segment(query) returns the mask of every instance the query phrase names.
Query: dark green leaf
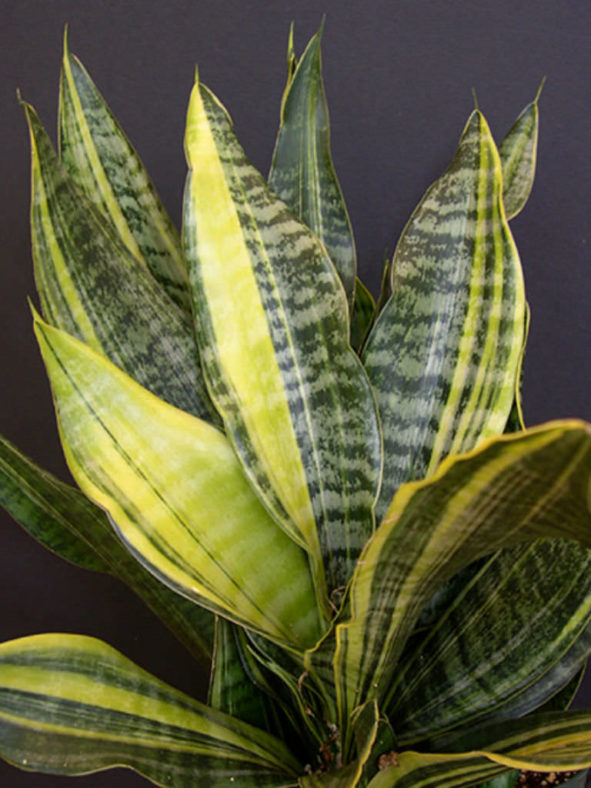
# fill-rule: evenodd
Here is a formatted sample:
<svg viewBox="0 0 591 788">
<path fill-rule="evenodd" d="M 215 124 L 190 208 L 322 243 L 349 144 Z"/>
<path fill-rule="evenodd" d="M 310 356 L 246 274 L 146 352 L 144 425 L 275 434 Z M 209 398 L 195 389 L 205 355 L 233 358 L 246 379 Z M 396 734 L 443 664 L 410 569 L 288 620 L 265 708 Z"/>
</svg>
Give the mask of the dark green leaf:
<svg viewBox="0 0 591 788">
<path fill-rule="evenodd" d="M 288 74 L 288 84 L 282 101 L 281 120 L 268 183 L 299 218 L 318 235 L 324 244 L 332 261 L 336 267 L 346 292 L 350 306 L 352 306 L 355 285 L 356 255 L 351 225 L 331 157 L 329 118 L 321 71 L 320 30 L 311 40 L 293 72 Z M 288 71 L 296 64 L 293 54 L 293 40 L 291 34 L 288 55 Z"/>
</svg>

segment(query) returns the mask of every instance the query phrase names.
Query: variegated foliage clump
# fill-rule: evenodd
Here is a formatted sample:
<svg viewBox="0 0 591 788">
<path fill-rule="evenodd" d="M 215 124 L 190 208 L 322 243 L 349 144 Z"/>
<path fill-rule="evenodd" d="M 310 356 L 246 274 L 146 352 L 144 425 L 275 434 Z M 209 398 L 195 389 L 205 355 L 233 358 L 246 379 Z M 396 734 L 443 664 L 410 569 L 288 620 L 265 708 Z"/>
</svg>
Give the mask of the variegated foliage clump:
<svg viewBox="0 0 591 788">
<path fill-rule="evenodd" d="M 127 764 L 158 785 L 257 788 L 400 788 L 480 785 L 519 768 L 570 770 L 591 766 L 591 713 L 566 713 L 591 648 L 591 428 L 570 420 L 525 430 L 518 391 L 528 318 L 521 267 L 508 220 L 522 209 L 531 188 L 536 158 L 538 97 L 524 109 L 498 149 L 478 108 L 469 117 L 452 162 L 415 209 L 387 266 L 378 306 L 356 275 L 356 245 L 332 162 L 317 33 L 298 62 L 290 39 L 287 84 L 270 175 L 267 180 L 248 162 L 220 101 L 197 78 L 189 102 L 185 142 L 188 166 L 181 240 L 163 208 L 141 163 L 80 62 L 65 48 L 60 94 L 58 155 L 31 106 L 24 103 L 32 144 L 32 241 L 42 317 L 33 309 L 34 326 L 53 392 L 63 450 L 79 490 L 60 482 L 3 441 L 0 456 L 1 502 L 33 536 L 71 562 L 120 577 L 147 602 L 200 661 L 213 665 L 207 705 L 158 681 L 104 643 L 81 635 L 36 635 L 0 646 L 0 755 L 17 766 L 66 776 Z"/>
</svg>

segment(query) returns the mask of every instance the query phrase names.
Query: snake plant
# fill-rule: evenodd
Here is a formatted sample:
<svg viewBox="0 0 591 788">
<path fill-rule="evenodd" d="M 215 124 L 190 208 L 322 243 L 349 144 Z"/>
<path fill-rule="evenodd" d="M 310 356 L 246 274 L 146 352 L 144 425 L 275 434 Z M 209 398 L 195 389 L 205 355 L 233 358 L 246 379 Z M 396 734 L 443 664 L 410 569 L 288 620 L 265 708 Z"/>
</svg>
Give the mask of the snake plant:
<svg viewBox="0 0 591 788">
<path fill-rule="evenodd" d="M 40 313 L 32 306 L 34 329 L 52 388 L 61 440 L 76 489 L 43 470 L 4 439 L 0 446 L 0 502 L 37 540 L 73 563 L 120 577 L 146 601 L 212 675 L 206 704 L 154 678 L 101 640 L 64 634 L 36 635 L 0 644 L 0 756 L 17 767 L 66 776 L 127 765 L 158 785 L 257 788 L 418 788 L 481 785 L 521 769 L 578 770 L 591 765 L 591 713 L 567 711 L 591 648 L 591 425 L 571 419 L 525 428 L 519 397 L 528 316 L 520 260 L 508 221 L 523 208 L 533 182 L 538 130 L 538 95 L 528 104 L 497 148 L 481 110 L 470 113 L 452 161 L 414 210 L 397 244 L 378 303 L 358 278 L 352 229 L 331 159 L 328 114 L 322 79 L 319 31 L 298 59 L 290 36 L 287 80 L 269 178 L 251 166 L 235 135 L 228 111 L 196 75 L 188 106 L 185 143 L 187 166 L 182 235 L 170 221 L 139 158 L 80 61 L 64 47 L 57 154 L 33 107 L 23 102 L 32 150 L 32 244 Z"/>
</svg>

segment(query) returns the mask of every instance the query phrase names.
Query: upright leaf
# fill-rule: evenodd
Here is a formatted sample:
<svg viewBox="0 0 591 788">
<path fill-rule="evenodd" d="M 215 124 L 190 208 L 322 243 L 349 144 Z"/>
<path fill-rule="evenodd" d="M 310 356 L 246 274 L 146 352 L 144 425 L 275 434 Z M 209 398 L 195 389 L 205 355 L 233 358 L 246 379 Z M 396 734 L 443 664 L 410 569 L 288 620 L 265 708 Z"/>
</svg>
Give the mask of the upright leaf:
<svg viewBox="0 0 591 788">
<path fill-rule="evenodd" d="M 355 295 L 351 318 L 351 344 L 354 349 L 359 352 L 363 346 L 376 314 L 377 309 L 375 301 L 372 295 L 360 279 L 356 278 L 355 289 Z"/>
<path fill-rule="evenodd" d="M 335 670 L 341 723 L 346 731 L 349 714 L 361 703 L 374 696 L 387 707 L 396 688 L 392 681 L 397 662 L 423 606 L 438 585 L 472 561 L 499 548 L 545 536 L 572 538 L 591 546 L 591 518 L 588 491 L 591 480 L 591 426 L 575 421 L 556 423 L 487 442 L 481 449 L 445 461 L 433 478 L 403 486 L 396 495 L 384 519 L 361 556 L 350 590 L 350 617 L 336 626 Z"/>
<path fill-rule="evenodd" d="M 544 82 L 543 80 L 533 101 L 524 108 L 499 146 L 499 152 L 502 166 L 503 184 L 503 198 L 507 219 L 511 219 L 521 211 L 526 203 L 532 189 L 536 165 L 539 121 L 538 102 Z"/>
<path fill-rule="evenodd" d="M 484 116 L 477 110 L 471 114 L 452 163 L 442 177 L 431 186 L 410 219 L 397 246 L 392 265 L 392 295 L 370 334 L 364 355 L 365 366 L 377 396 L 384 437 L 384 479 L 377 510 L 378 519 L 384 514 L 398 486 L 407 481 L 430 475 L 446 455 L 472 449 L 481 439 L 503 432 L 512 405 L 523 339 L 525 301 L 519 257 L 502 208 L 502 177 L 499 157 Z"/>
<path fill-rule="evenodd" d="M 339 590 L 347 581 L 358 554 L 373 529 L 372 508 L 380 478 L 380 436 L 373 395 L 363 369 L 348 343 L 349 327 L 346 299 L 334 268 L 317 238 L 294 218 L 248 161 L 234 134 L 227 112 L 205 87 L 196 82 L 190 101 L 185 145 L 190 169 L 186 188 L 184 232 L 194 291 L 198 335 L 210 391 L 248 476 L 267 507 L 285 531 L 310 553 L 320 604 L 327 608 L 321 557 L 325 563 L 329 591 Z"/>
<path fill-rule="evenodd" d="M 250 488 L 226 438 L 212 426 L 161 401 L 105 359 L 74 338 L 36 319 L 35 329 L 52 386 L 64 452 L 71 472 L 83 491 L 109 513 L 122 539 L 146 568 L 180 594 L 294 648 L 311 644 L 319 634 L 318 614 L 304 552 L 271 520 Z"/>
<path fill-rule="evenodd" d="M 194 783 L 220 788 L 235 780 L 243 788 L 294 788 L 301 767 L 282 742 L 267 734 L 198 702 L 151 676 L 109 646 L 93 638 L 50 634 L 10 641 L 0 645 L 0 756 L 20 768 L 62 775 L 78 775 L 124 765 L 130 767 L 160 786 L 183 788 Z"/>
<path fill-rule="evenodd" d="M 143 265 L 126 248 L 110 226 L 73 182 L 57 160 L 49 139 L 33 109 L 24 104 L 30 130 L 32 155 L 32 204 L 31 208 L 32 242 L 36 282 L 45 316 L 48 321 L 76 336 L 104 354 L 144 386 L 168 402 L 210 421 L 218 420 L 203 383 L 191 321 L 168 296 Z"/>
<path fill-rule="evenodd" d="M 210 612 L 183 598 L 156 579 L 129 553 L 115 533 L 104 511 L 95 505 L 78 490 L 64 483 L 26 457 L 4 438 L 0 438 L 0 503 L 25 530 L 42 544 L 63 558 L 85 568 L 111 573 L 131 588 L 165 624 L 199 661 L 210 664 L 213 636 L 213 617 Z"/>
<path fill-rule="evenodd" d="M 299 218 L 318 235 L 323 242 L 338 272 L 352 308 L 355 288 L 356 254 L 351 225 L 331 157 L 329 117 L 321 70 L 321 29 L 310 41 L 293 73 L 288 73 L 288 82 L 281 106 L 281 121 L 269 177 L 269 184 Z M 292 30 L 288 50 L 288 72 L 294 65 Z"/>
<path fill-rule="evenodd" d="M 62 161 L 76 183 L 109 221 L 113 224 L 122 241 L 133 255 L 144 262 L 172 299 L 190 313 L 191 301 L 187 266 L 182 253 L 179 236 L 161 202 L 141 161 L 84 67 L 69 51 L 65 36 L 60 91 L 59 113 L 60 151 Z"/>
<path fill-rule="evenodd" d="M 216 622 L 214 651 L 211 669 L 212 670 L 208 701 L 209 705 L 258 728 L 277 733 L 281 728 L 277 716 L 277 711 L 271 698 L 260 687 L 258 666 L 253 666 L 254 660 L 248 650 L 242 629 L 218 616 Z"/>
<path fill-rule="evenodd" d="M 533 543 L 502 551 L 488 562 L 458 597 L 397 674 L 388 715 L 395 726 L 399 743 L 407 747 L 435 734 L 486 716 L 519 716 L 539 706 L 564 686 L 585 660 L 591 647 L 591 552 L 570 540 L 540 540 Z M 576 646 L 576 658 L 564 662 L 565 654 Z"/>
</svg>

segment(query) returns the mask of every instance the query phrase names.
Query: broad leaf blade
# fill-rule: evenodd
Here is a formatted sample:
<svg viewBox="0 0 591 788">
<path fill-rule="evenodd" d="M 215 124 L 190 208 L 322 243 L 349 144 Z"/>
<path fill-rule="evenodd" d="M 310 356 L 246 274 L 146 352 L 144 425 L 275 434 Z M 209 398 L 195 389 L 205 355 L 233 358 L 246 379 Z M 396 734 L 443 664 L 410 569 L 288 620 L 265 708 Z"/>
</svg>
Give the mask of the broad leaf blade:
<svg viewBox="0 0 591 788">
<path fill-rule="evenodd" d="M 484 438 L 503 432 L 512 405 L 523 339 L 525 301 L 519 257 L 503 212 L 501 164 L 486 121 L 480 112 L 474 111 L 467 123 L 454 159 L 445 174 L 429 189 L 409 221 L 398 244 L 392 265 L 392 296 L 374 325 L 364 353 L 365 368 L 376 392 L 384 436 L 384 479 L 377 511 L 378 519 L 382 516 L 399 484 L 431 474 L 446 455 L 468 450 Z"/>
<path fill-rule="evenodd" d="M 247 788 L 285 788 L 293 785 L 300 766 L 280 741 L 229 716 L 201 704 L 148 674 L 109 646 L 92 638 L 68 635 L 41 635 L 7 642 L 0 646 L 0 755 L 13 764 L 28 769 L 64 775 L 77 775 L 123 765 L 133 768 L 158 785 L 183 787 L 195 782 L 215 788 L 228 785 L 232 778 Z"/>
<path fill-rule="evenodd" d="M 78 490 L 64 483 L 37 465 L 4 439 L 0 437 L 0 503 L 25 530 L 42 544 L 63 558 L 86 568 L 104 571 L 112 574 L 130 587 L 171 630 L 197 660 L 210 665 L 213 637 L 213 617 L 209 612 L 177 594 L 160 582 L 137 562 L 117 537 L 105 513 Z"/>
<path fill-rule="evenodd" d="M 310 41 L 293 73 L 288 75 L 288 84 L 282 101 L 281 120 L 268 183 L 299 218 L 318 235 L 323 242 L 339 274 L 351 307 L 353 302 L 355 286 L 356 254 L 351 225 L 331 157 L 329 118 L 321 71 L 321 30 Z M 288 59 L 288 70 L 294 64 L 291 33 Z"/>
<path fill-rule="evenodd" d="M 539 706 L 564 686 L 585 660 L 591 648 L 591 552 L 574 542 L 563 540 L 541 540 L 532 544 L 504 550 L 488 562 L 450 607 L 397 674 L 395 690 L 391 690 L 392 702 L 387 711 L 402 747 L 416 746 L 416 742 L 451 728 L 488 716 L 521 716 Z"/>
<path fill-rule="evenodd" d="M 534 100 L 524 108 L 499 146 L 503 177 L 503 198 L 507 219 L 511 219 L 522 210 L 531 192 L 535 175 L 537 152 L 539 119 L 538 102 L 544 82 L 542 81 Z"/>
<path fill-rule="evenodd" d="M 45 317 L 53 324 L 76 336 L 104 354 L 143 385 L 168 402 L 210 421 L 219 420 L 208 397 L 202 377 L 191 321 L 167 295 L 145 267 L 128 250 L 104 219 L 76 186 L 58 162 L 48 137 L 32 108 L 23 104 L 29 122 L 32 154 L 32 203 L 31 208 L 32 242 L 36 281 Z"/>
<path fill-rule="evenodd" d="M 84 492 L 107 511 L 130 550 L 155 575 L 184 596 L 293 647 L 314 641 L 318 634 L 318 616 L 304 552 L 272 521 L 250 489 L 226 438 L 212 426 L 161 401 L 87 346 L 37 318 L 35 329 L 52 386 L 64 452 L 72 474 Z"/>
<path fill-rule="evenodd" d="M 191 306 L 188 271 L 182 252 L 179 236 L 163 206 L 141 161 L 84 67 L 77 58 L 70 53 L 65 39 L 60 91 L 59 117 L 60 153 L 62 161 L 76 183 L 116 229 L 121 239 L 132 254 L 144 262 L 172 299 L 190 313 Z"/>
<path fill-rule="evenodd" d="M 250 164 L 235 137 L 227 112 L 207 89 L 196 82 L 190 101 L 185 145 L 190 169 L 186 188 L 184 232 L 194 291 L 198 335 L 211 393 L 251 482 L 276 520 L 310 554 L 320 601 L 327 608 L 320 556 L 325 562 L 329 592 L 345 584 L 361 548 L 374 528 L 372 508 L 380 478 L 380 435 L 373 396 L 364 371 L 348 343 L 349 327 L 347 305 L 337 274 L 318 239 L 285 208 Z"/>
<path fill-rule="evenodd" d="M 502 547 L 546 536 L 571 538 L 591 546 L 591 516 L 587 491 L 591 480 L 591 427 L 581 422 L 556 422 L 513 436 L 504 436 L 487 442 L 481 449 L 445 461 L 432 479 L 404 485 L 396 495 L 385 518 L 361 556 L 350 590 L 350 618 L 336 626 L 337 648 L 335 666 L 339 706 L 344 727 L 353 708 L 374 696 L 387 705 L 393 693 L 392 679 L 399 657 L 424 605 L 442 582 L 471 562 Z"/>
</svg>

